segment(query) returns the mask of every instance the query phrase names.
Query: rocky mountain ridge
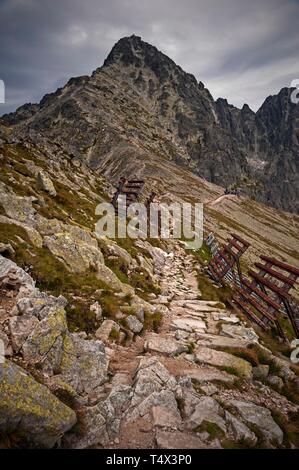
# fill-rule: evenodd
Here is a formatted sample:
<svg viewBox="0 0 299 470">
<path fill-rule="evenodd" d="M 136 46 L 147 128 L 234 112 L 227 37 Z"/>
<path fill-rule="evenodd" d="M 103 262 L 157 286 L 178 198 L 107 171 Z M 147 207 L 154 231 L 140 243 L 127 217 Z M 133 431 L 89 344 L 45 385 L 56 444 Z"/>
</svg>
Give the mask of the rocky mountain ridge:
<svg viewBox="0 0 299 470">
<path fill-rule="evenodd" d="M 197 82 L 194 76 L 185 72 L 170 59 L 155 48 L 134 35 L 117 42 L 102 66 L 94 71 L 91 77 L 85 76 L 70 79 L 66 86 L 44 97 L 38 105 L 25 105 L 15 112 L 2 117 L 2 122 L 14 126 L 14 131 L 17 136 L 25 138 L 29 136 L 36 142 L 44 140 L 60 146 L 68 153 L 86 160 L 93 169 L 100 168 L 105 170 L 107 175 L 113 176 L 115 167 L 122 166 L 122 158 L 133 159 L 140 153 L 145 165 L 154 156 L 174 162 L 181 165 L 207 180 L 222 186 L 236 185 L 242 188 L 244 193 L 260 201 L 291 212 L 298 212 L 298 113 L 298 105 L 293 104 L 290 99 L 291 89 L 284 88 L 276 96 L 269 96 L 256 114 L 245 104 L 241 110 L 229 104 L 224 98 L 214 101 L 211 95 L 201 82 Z"/>
</svg>

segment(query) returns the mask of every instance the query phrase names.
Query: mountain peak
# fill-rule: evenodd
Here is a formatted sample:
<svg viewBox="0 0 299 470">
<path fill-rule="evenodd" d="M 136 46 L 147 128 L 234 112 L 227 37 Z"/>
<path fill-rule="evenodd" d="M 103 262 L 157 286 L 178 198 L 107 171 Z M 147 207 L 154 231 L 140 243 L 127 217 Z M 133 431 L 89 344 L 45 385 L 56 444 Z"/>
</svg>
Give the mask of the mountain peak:
<svg viewBox="0 0 299 470">
<path fill-rule="evenodd" d="M 120 61 L 127 65 L 132 64 L 139 65 L 136 54 L 139 54 L 149 48 L 154 48 L 158 52 L 156 48 L 144 42 L 140 36 L 133 35 L 121 38 L 120 40 L 116 42 L 108 56 L 104 62 L 104 66 L 110 65 L 116 62 Z"/>
</svg>

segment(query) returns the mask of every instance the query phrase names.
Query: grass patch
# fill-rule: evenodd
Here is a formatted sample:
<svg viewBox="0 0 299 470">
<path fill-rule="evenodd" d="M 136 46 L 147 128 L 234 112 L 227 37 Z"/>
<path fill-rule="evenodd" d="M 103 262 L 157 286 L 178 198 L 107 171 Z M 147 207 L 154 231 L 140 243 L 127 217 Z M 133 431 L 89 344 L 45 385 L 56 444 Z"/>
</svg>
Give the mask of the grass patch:
<svg viewBox="0 0 299 470">
<path fill-rule="evenodd" d="M 98 328 L 99 324 L 94 311 L 90 311 L 90 305 L 92 304 L 85 299 L 78 299 L 67 296 L 69 303 L 65 308 L 67 316 L 67 320 L 70 331 L 84 331 L 88 334 L 94 332 Z"/>
<path fill-rule="evenodd" d="M 231 299 L 232 292 L 230 287 L 226 285 L 227 286 L 221 286 L 218 288 L 216 288 L 212 281 L 206 275 L 198 273 L 197 275 L 198 283 L 198 287 L 202 294 L 201 297 L 204 300 L 217 301 L 226 304 L 227 301 Z"/>
<path fill-rule="evenodd" d="M 204 241 L 202 245 L 198 250 L 194 251 L 192 251 L 193 256 L 197 259 L 200 264 L 204 264 L 212 259 L 212 255 L 206 243 Z"/>
<path fill-rule="evenodd" d="M 240 377 L 240 372 L 236 369 L 234 367 L 228 366 L 219 366 L 219 369 L 224 371 L 232 375 L 236 375 L 234 376 Z"/>
<path fill-rule="evenodd" d="M 192 341 L 190 341 L 187 345 L 189 355 L 190 353 L 191 355 L 194 351 L 196 347 L 196 344 Z"/>
<path fill-rule="evenodd" d="M 163 315 L 161 312 L 157 312 L 153 313 L 145 312 L 144 315 L 143 331 L 150 330 L 151 330 L 157 333 L 158 332 L 163 320 Z"/>
<path fill-rule="evenodd" d="M 137 288 L 142 290 L 143 292 L 148 293 L 153 293 L 157 295 L 161 293 L 161 291 L 160 287 L 154 284 L 152 278 L 147 271 L 141 268 L 137 268 L 131 273 L 130 278 L 130 282 L 133 287 L 137 289 Z"/>
<path fill-rule="evenodd" d="M 120 333 L 117 329 L 113 328 L 112 329 L 109 335 L 109 339 L 113 342 L 118 342 L 119 340 Z"/>
</svg>

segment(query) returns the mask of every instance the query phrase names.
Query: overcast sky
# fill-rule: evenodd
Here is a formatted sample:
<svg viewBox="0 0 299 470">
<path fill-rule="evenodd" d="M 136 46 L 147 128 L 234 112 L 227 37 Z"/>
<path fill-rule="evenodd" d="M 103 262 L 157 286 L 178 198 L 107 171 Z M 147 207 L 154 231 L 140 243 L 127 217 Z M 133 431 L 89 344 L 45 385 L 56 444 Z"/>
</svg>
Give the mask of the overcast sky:
<svg viewBox="0 0 299 470">
<path fill-rule="evenodd" d="M 115 42 L 121 37 L 136 34 L 168 55 L 186 71 L 194 74 L 197 79 L 202 81 L 215 98 L 224 97 L 231 103 L 240 107 L 246 102 L 256 111 L 268 95 L 277 93 L 283 86 L 289 86 L 292 79 L 299 78 L 299 0 L 4 0 L 0 0 L 0 56 L 1 60 L 0 77 L 6 84 L 6 104 L 0 104 L 0 114 L 15 109 L 26 102 L 38 102 L 44 94 L 53 91 L 73 76 L 88 74 L 101 65 Z"/>
</svg>

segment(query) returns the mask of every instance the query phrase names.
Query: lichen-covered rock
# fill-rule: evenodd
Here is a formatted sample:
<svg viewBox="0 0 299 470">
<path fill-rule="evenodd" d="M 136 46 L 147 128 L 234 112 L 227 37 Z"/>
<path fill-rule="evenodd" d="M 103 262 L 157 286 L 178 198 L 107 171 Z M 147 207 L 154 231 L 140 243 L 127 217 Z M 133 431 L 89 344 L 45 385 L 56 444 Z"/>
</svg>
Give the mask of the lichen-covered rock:
<svg viewBox="0 0 299 470">
<path fill-rule="evenodd" d="M 38 173 L 37 178 L 37 183 L 40 188 L 51 196 L 55 197 L 57 193 L 56 192 L 54 185 L 51 179 L 44 171 L 40 170 Z"/>
<path fill-rule="evenodd" d="M 80 416 L 84 432 L 79 433 L 71 432 L 64 436 L 62 446 L 68 448 L 73 448 L 77 449 L 100 445 L 103 446 L 107 445 L 118 435 L 119 431 L 121 418 L 128 405 L 132 394 L 131 387 L 123 385 L 118 385 L 112 389 L 107 398 L 103 401 L 92 407 L 85 407 L 80 410 Z"/>
<path fill-rule="evenodd" d="M 58 309 L 63 309 L 67 304 L 67 299 L 61 295 L 59 297 L 55 297 L 46 293 L 42 292 L 37 289 L 27 290 L 25 291 L 20 291 L 18 298 L 17 305 L 17 309 L 20 315 L 31 315 L 36 317 L 41 320 L 47 317 Z"/>
<path fill-rule="evenodd" d="M 0 180 L 0 190 L 1 204 L 6 214 L 9 218 L 14 219 L 20 222 L 30 225 L 34 223 L 34 220 L 36 211 L 32 205 L 32 201 L 31 197 L 25 197 L 17 196 L 11 191 L 7 191 L 7 189 Z"/>
<path fill-rule="evenodd" d="M 63 344 L 63 351 L 59 371 L 64 381 L 68 383 L 80 394 L 85 395 L 91 393 L 96 394 L 100 391 L 100 387 L 107 379 L 108 360 L 106 354 L 104 344 L 100 341 L 88 340 L 82 339 L 79 335 L 73 334 L 69 334 L 65 336 Z"/>
<path fill-rule="evenodd" d="M 16 433 L 34 447 L 42 447 L 49 448 L 53 447 L 63 434 L 74 426 L 76 422 L 76 416 L 75 412 L 58 400 L 45 386 L 38 383 L 21 368 L 10 361 L 6 361 L 1 367 L 0 372 L 0 431 L 4 434 Z"/>
<path fill-rule="evenodd" d="M 103 255 L 97 246 L 97 242 L 90 237 L 87 232 L 83 234 L 83 230 L 79 232 L 64 231 L 44 238 L 44 246 L 47 247 L 54 256 L 64 261 L 69 270 L 76 273 L 81 273 L 90 269 L 91 268 L 96 269 L 97 266 L 104 263 Z"/>
<path fill-rule="evenodd" d="M 43 371 L 52 374 L 56 373 L 59 369 L 63 352 L 64 339 L 68 331 L 66 320 L 66 315 L 64 309 L 58 309 L 47 317 L 40 321 L 22 346 L 22 351 L 25 361 L 32 364 L 39 364 Z"/>
</svg>

